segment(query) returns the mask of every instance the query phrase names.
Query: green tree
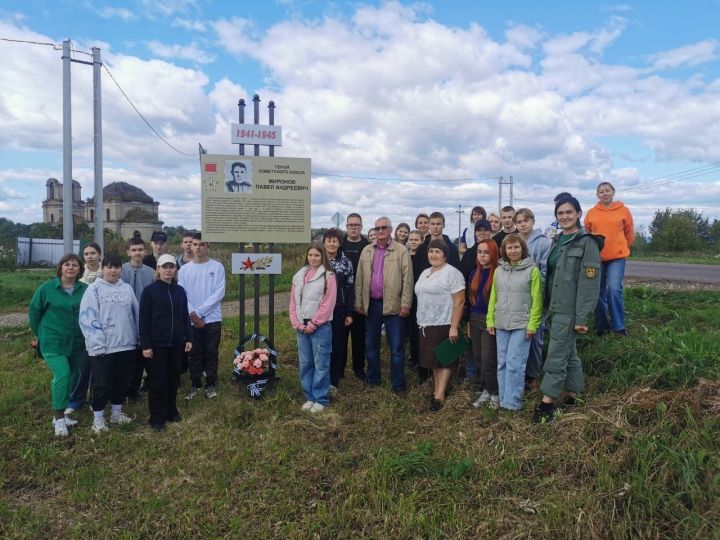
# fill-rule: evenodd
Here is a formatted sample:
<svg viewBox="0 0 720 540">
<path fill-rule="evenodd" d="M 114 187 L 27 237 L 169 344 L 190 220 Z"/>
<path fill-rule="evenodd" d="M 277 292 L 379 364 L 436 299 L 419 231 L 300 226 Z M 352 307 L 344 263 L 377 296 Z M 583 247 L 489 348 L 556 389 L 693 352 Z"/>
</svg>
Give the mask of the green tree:
<svg viewBox="0 0 720 540">
<path fill-rule="evenodd" d="M 711 229 L 707 218 L 703 218 L 702 214 L 692 209 L 685 209 L 675 210 L 668 208 L 664 210 L 657 210 L 649 229 L 652 238 L 650 244 L 653 251 L 673 252 L 690 251 L 697 251 L 709 247 L 711 242 Z"/>
</svg>

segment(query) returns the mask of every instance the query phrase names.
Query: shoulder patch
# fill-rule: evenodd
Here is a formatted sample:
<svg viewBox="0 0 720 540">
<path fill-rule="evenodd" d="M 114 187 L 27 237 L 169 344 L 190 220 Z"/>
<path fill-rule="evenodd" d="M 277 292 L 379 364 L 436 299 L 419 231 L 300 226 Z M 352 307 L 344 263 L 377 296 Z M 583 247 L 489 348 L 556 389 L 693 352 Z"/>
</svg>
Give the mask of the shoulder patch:
<svg viewBox="0 0 720 540">
<path fill-rule="evenodd" d="M 588 279 L 592 279 L 596 277 L 597 275 L 597 269 L 593 267 L 587 267 L 585 270 L 585 275 Z"/>
</svg>

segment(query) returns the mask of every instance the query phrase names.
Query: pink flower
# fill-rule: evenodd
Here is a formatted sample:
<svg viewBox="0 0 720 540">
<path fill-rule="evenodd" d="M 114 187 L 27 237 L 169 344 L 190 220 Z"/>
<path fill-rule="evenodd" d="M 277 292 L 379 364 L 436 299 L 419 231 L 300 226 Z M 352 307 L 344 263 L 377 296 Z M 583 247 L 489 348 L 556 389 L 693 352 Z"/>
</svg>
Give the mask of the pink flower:
<svg viewBox="0 0 720 540">
<path fill-rule="evenodd" d="M 257 359 L 253 361 L 253 366 L 256 368 L 261 368 L 262 366 L 262 361 L 258 359 Z"/>
<path fill-rule="evenodd" d="M 264 354 L 260 354 L 259 359 L 264 362 L 266 362 L 269 360 L 269 356 L 268 355 L 263 353 Z"/>
</svg>

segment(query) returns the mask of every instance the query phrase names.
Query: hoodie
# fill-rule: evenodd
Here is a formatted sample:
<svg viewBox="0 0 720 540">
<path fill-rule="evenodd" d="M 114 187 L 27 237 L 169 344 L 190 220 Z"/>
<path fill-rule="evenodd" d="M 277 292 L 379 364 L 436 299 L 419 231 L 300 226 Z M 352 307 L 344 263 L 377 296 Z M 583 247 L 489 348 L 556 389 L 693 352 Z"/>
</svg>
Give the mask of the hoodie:
<svg viewBox="0 0 720 540">
<path fill-rule="evenodd" d="M 86 348 L 90 356 L 97 356 L 135 349 L 138 343 L 139 306 L 132 287 L 120 279 L 114 283 L 110 283 L 101 278 L 97 278 L 87 289 L 81 301 L 79 319 L 81 330 L 85 338 Z"/>
<path fill-rule="evenodd" d="M 535 264 L 540 271 L 543 285 L 545 281 L 547 272 L 547 260 L 552 245 L 552 241 L 545 237 L 540 229 L 535 229 L 530 234 L 527 241 L 529 253 Z"/>
<path fill-rule="evenodd" d="M 622 202 L 617 201 L 612 203 L 607 207 L 600 202 L 588 211 L 584 221 L 585 230 L 593 234 L 605 237 L 605 243 L 600 253 L 602 262 L 626 258 L 630 255 L 630 250 L 635 238 L 633 218 L 629 210 Z"/>
</svg>

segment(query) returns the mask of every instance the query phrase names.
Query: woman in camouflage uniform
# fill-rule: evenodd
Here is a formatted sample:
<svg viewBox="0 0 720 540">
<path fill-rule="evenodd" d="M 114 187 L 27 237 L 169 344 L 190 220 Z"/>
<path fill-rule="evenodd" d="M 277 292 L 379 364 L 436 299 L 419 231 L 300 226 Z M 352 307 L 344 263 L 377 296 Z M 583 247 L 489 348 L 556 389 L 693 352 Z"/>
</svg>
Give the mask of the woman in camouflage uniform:
<svg viewBox="0 0 720 540">
<path fill-rule="evenodd" d="M 604 242 L 604 237 L 590 234 L 580 224 L 582 211 L 577 198 L 569 196 L 558 199 L 555 206 L 555 216 L 563 232 L 554 239 L 548 259 L 548 266 L 545 287 L 545 303 L 548 309 L 549 331 L 549 345 L 544 367 L 544 374 L 540 388 L 543 395 L 542 401 L 535 409 L 533 420 L 537 423 L 552 422 L 560 397 L 565 396 L 560 406 L 574 405 L 575 394 L 584 391 L 584 379 L 581 362 L 577 354 L 576 345 L 577 334 L 588 333 L 587 319 L 597 303 L 600 289 L 600 252 Z"/>
</svg>

